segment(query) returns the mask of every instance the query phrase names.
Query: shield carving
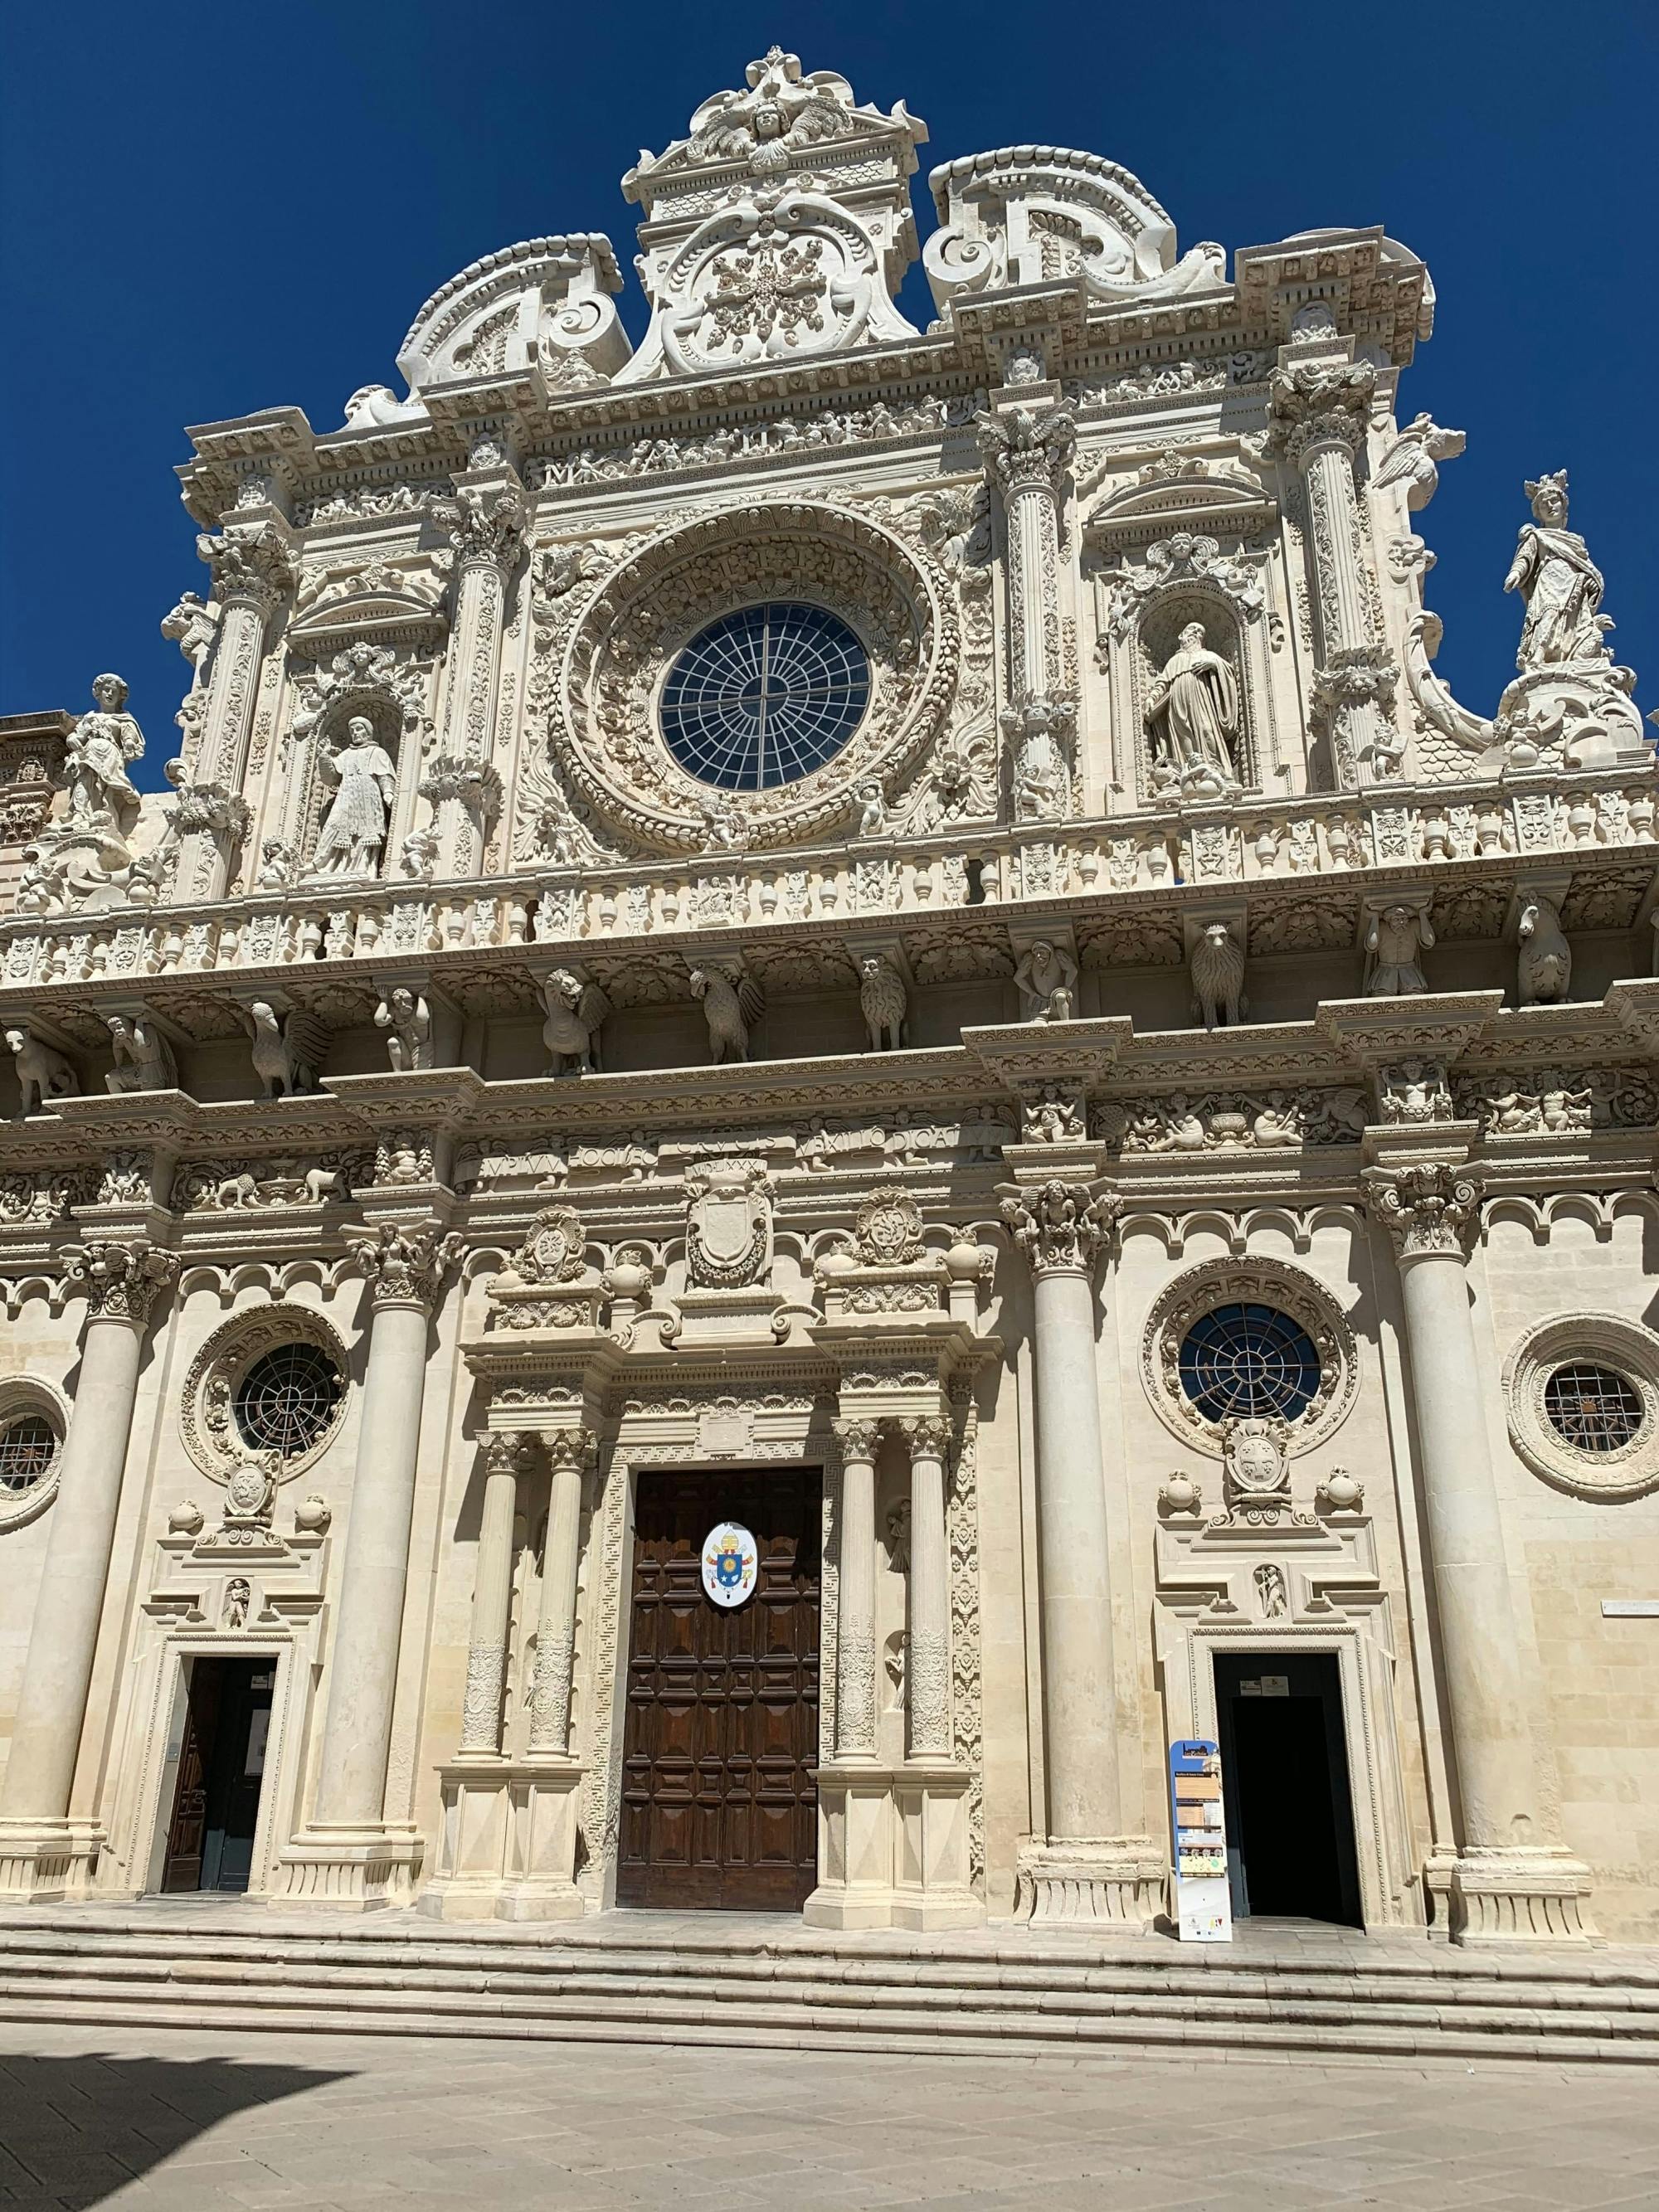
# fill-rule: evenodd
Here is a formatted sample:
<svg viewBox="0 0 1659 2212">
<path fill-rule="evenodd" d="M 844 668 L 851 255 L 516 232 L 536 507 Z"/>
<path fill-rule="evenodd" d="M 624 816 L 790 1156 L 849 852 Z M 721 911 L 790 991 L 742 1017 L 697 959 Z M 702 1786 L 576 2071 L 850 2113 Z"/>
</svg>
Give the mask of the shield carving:
<svg viewBox="0 0 1659 2212">
<path fill-rule="evenodd" d="M 712 1162 L 687 1175 L 687 1262 L 692 1283 L 702 1287 L 738 1288 L 760 1284 L 769 1276 L 772 1255 L 771 1182 L 761 1160 L 736 1159 Z"/>
</svg>

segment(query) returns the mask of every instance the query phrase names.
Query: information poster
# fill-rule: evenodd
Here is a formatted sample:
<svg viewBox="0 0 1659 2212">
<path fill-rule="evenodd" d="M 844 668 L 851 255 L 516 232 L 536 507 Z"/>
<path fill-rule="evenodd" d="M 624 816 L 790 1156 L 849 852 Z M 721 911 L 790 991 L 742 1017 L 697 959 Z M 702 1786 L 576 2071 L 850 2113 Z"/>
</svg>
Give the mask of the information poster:
<svg viewBox="0 0 1659 2212">
<path fill-rule="evenodd" d="M 1208 1739 L 1177 1739 L 1171 1743 L 1170 1754 L 1172 1825 L 1175 1843 L 1174 1917 L 1180 1939 L 1196 1942 L 1230 1942 L 1232 1931 L 1218 1744 Z"/>
</svg>

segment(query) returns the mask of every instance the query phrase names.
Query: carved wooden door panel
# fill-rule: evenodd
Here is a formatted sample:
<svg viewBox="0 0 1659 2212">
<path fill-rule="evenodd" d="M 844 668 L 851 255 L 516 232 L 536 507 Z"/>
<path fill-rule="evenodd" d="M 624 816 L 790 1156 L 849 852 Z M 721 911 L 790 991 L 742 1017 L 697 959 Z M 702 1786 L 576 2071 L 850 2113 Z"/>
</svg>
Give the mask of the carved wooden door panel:
<svg viewBox="0 0 1659 2212">
<path fill-rule="evenodd" d="M 222 1668 L 213 1662 L 197 1658 L 191 1664 L 185 1723 L 179 1755 L 174 1806 L 169 1828 L 162 1882 L 163 1892 L 196 1891 L 201 1885 L 205 1835 L 207 1772 L 213 1756 L 222 1681 Z"/>
<path fill-rule="evenodd" d="M 638 1485 L 617 1892 L 618 1904 L 666 1909 L 796 1910 L 815 1886 L 820 1565 L 820 1475 L 816 1468 L 640 1473 Z M 756 1537 L 759 1566 L 754 1594 L 741 1607 L 725 1611 L 706 1597 L 701 1580 L 701 1549 L 710 1528 L 728 1518 L 745 1525 Z"/>
</svg>

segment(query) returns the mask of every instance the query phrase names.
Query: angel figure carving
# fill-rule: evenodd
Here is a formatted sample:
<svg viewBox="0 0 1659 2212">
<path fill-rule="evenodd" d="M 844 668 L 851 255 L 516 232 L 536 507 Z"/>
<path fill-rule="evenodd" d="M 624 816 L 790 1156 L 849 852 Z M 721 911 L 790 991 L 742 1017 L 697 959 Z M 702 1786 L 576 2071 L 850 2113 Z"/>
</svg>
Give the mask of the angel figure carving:
<svg viewBox="0 0 1659 2212">
<path fill-rule="evenodd" d="M 94 678 L 92 689 L 97 708 L 82 715 L 66 738 L 66 775 L 69 795 L 68 822 L 76 828 L 112 834 L 125 842 L 136 823 L 142 800 L 127 772 L 131 763 L 143 756 L 144 742 L 136 719 L 123 711 L 129 687 L 118 675 L 106 672 Z"/>
<path fill-rule="evenodd" d="M 319 1089 L 318 1072 L 327 1052 L 330 1034 L 319 1015 L 297 1008 L 281 1019 L 269 1001 L 252 1001 L 243 1012 L 251 1038 L 252 1066 L 268 1099 L 313 1092 Z"/>
<path fill-rule="evenodd" d="M 169 1042 L 149 1019 L 118 1014 L 106 1017 L 106 1025 L 110 1032 L 114 1065 L 106 1078 L 106 1089 L 112 1095 L 175 1089 L 178 1083 L 176 1066 Z"/>
<path fill-rule="evenodd" d="M 320 876 L 357 877 L 373 875 L 385 842 L 396 778 L 395 763 L 376 740 L 374 726 L 367 716 L 358 715 L 348 721 L 345 742 L 319 763 L 321 774 L 338 787 L 320 830 L 313 869 Z"/>
<path fill-rule="evenodd" d="M 1176 650 L 1165 663 L 1154 683 L 1146 713 L 1146 726 L 1154 743 L 1158 763 L 1177 775 L 1182 797 L 1208 799 L 1240 787 L 1233 752 L 1239 729 L 1239 693 L 1237 676 L 1230 663 L 1206 646 L 1203 625 L 1196 620 L 1182 628 Z"/>
<path fill-rule="evenodd" d="M 749 1060 L 750 1030 L 765 1014 L 765 992 L 759 982 L 739 961 L 729 971 L 714 966 L 693 968 L 689 977 L 693 995 L 702 1003 L 708 1032 L 713 1063 Z"/>
<path fill-rule="evenodd" d="M 602 987 L 574 969 L 562 967 L 552 971 L 542 984 L 545 1016 L 542 1037 L 550 1056 L 547 1073 L 551 1077 L 599 1072 L 599 1032 L 613 1008 Z"/>
<path fill-rule="evenodd" d="M 1516 665 L 1523 672 L 1564 663 L 1604 660 L 1609 656 L 1603 635 L 1613 624 L 1599 611 L 1604 587 L 1604 576 L 1589 556 L 1583 537 L 1568 529 L 1567 476 L 1565 471 L 1526 483 L 1534 520 L 1521 530 L 1516 554 L 1503 589 L 1520 592 L 1526 609 Z"/>
</svg>

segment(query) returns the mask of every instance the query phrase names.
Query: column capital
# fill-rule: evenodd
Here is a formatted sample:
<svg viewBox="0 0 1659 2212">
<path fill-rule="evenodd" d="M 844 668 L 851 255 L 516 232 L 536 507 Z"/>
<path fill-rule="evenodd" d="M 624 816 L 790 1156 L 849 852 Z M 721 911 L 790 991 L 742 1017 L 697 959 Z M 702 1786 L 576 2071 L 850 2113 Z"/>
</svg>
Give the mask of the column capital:
<svg viewBox="0 0 1659 2212">
<path fill-rule="evenodd" d="M 1315 361 L 1295 363 L 1278 368 L 1270 380 L 1268 399 L 1270 450 L 1297 463 L 1321 446 L 1340 446 L 1352 460 L 1364 441 L 1370 414 L 1376 372 L 1370 362 Z"/>
<path fill-rule="evenodd" d="M 1039 409 L 1015 405 L 998 412 L 981 412 L 976 418 L 976 437 L 988 469 L 1007 495 L 1024 489 L 1039 489 L 1056 496 L 1074 457 L 1077 440 L 1076 417 L 1071 404 L 1063 402 Z"/>
<path fill-rule="evenodd" d="M 510 1474 L 516 1478 L 525 1469 L 528 1458 L 527 1439 L 522 1432 L 498 1431 L 486 1437 L 484 1449 L 486 1472 L 489 1475 Z"/>
<path fill-rule="evenodd" d="M 253 607 L 264 619 L 272 612 L 295 581 L 296 571 L 288 540 L 273 523 L 262 523 L 252 528 L 228 528 L 218 535 L 205 532 L 198 537 L 198 556 L 211 568 L 213 596 L 226 609 L 239 603 Z"/>
<path fill-rule="evenodd" d="M 1121 1198 L 1092 1182 L 1056 1178 L 1020 1185 L 1001 1196 L 1000 1212 L 1016 1244 L 1037 1277 L 1052 1273 L 1089 1273 L 1111 1235 L 1121 1210 Z"/>
<path fill-rule="evenodd" d="M 61 1254 L 68 1279 L 86 1290 L 90 1317 L 128 1321 L 142 1330 L 148 1323 L 156 1299 L 169 1290 L 179 1271 L 179 1255 L 158 1248 L 146 1237 L 136 1237 L 88 1239 L 83 1245 L 65 1247 Z"/>
<path fill-rule="evenodd" d="M 1428 1161 L 1367 1169 L 1362 1178 L 1365 1202 L 1374 1218 L 1388 1230 L 1401 1262 L 1431 1257 L 1451 1257 L 1462 1261 L 1466 1255 L 1478 1218 L 1484 1180 L 1480 1171 L 1467 1165 L 1443 1161 Z"/>
<path fill-rule="evenodd" d="M 506 574 L 515 564 L 523 543 L 527 506 L 521 489 L 515 482 L 458 486 L 453 501 L 445 502 L 435 510 L 437 520 L 447 532 L 462 568 L 480 564 Z"/>
<path fill-rule="evenodd" d="M 583 1475 L 597 1463 L 598 1437 L 586 1427 L 560 1428 L 542 1431 L 542 1440 L 550 1467 L 554 1474 L 570 1473 Z"/>
<path fill-rule="evenodd" d="M 929 1414 L 902 1418 L 895 1424 L 906 1442 L 911 1458 L 933 1458 L 944 1462 L 948 1453 L 952 1436 L 951 1424 L 942 1415 Z"/>
<path fill-rule="evenodd" d="M 879 1439 L 880 1422 L 873 1418 L 860 1417 L 837 1418 L 832 1424 L 833 1431 L 841 1447 L 843 1461 L 873 1461 Z"/>
<path fill-rule="evenodd" d="M 436 1222 L 409 1224 L 383 1222 L 372 1230 L 345 1232 L 349 1265 L 368 1280 L 373 1307 L 417 1306 L 428 1310 L 438 1296 L 444 1276 L 462 1254 L 465 1243 L 459 1231 L 441 1232 Z"/>
</svg>

